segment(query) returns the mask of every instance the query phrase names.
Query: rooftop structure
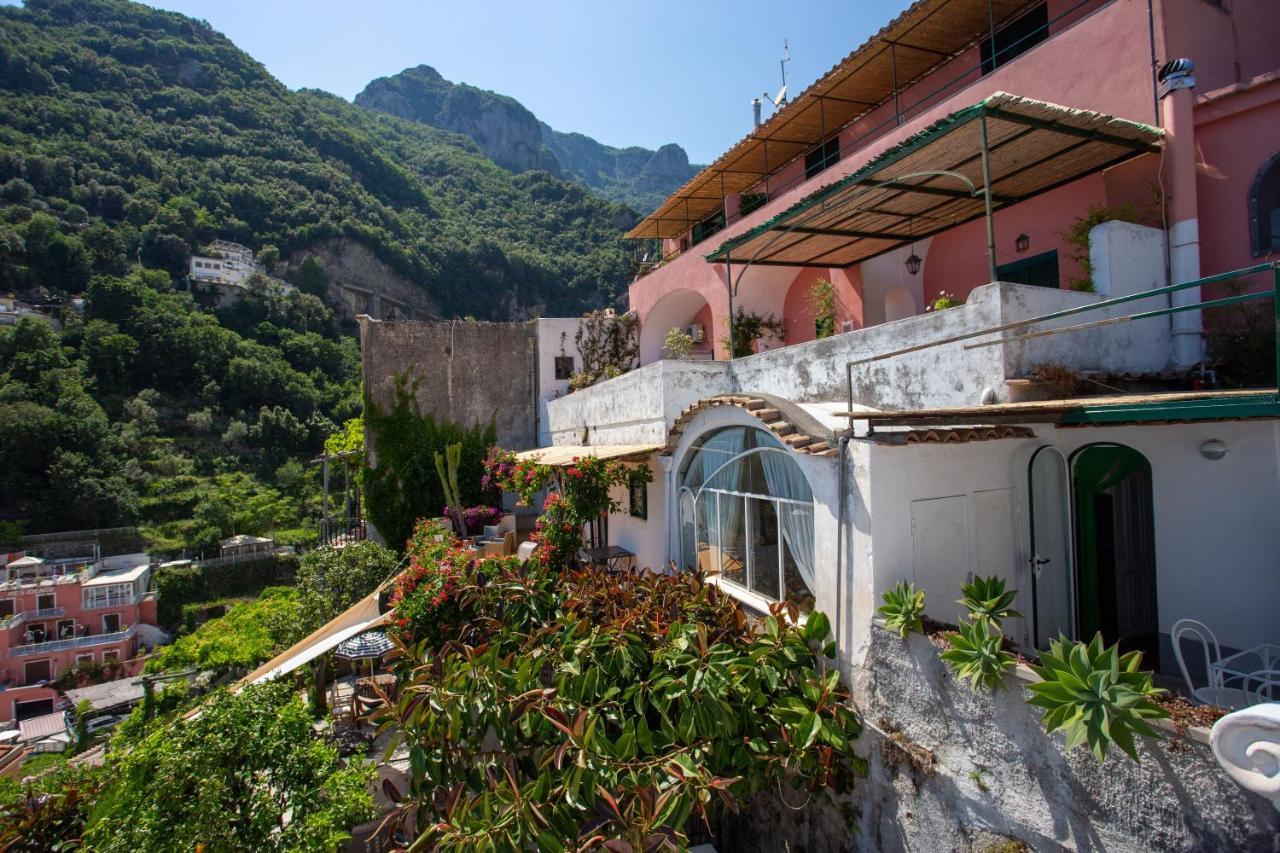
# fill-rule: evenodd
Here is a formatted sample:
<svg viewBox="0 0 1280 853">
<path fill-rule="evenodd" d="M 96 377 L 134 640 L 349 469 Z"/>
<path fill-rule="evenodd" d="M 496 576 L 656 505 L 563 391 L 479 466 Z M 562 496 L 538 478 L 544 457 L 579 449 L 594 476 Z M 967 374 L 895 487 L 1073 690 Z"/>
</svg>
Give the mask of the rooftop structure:
<svg viewBox="0 0 1280 853">
<path fill-rule="evenodd" d="M 155 594 L 150 591 L 151 562 L 147 554 L 130 554 L 91 560 L 45 560 L 30 554 L 9 562 L 5 569 L 6 579 L 0 583 L 0 721 L 20 720 L 55 712 L 59 696 L 51 684 L 60 674 L 78 665 L 116 661 L 126 673 L 141 644 L 150 646 L 157 639 Z"/>
</svg>

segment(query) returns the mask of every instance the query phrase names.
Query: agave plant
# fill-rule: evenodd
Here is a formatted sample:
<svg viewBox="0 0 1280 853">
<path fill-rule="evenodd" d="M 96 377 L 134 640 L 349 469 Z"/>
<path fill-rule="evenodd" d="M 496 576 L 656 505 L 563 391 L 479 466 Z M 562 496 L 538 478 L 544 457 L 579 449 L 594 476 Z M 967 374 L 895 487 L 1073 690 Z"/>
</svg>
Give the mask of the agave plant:
<svg viewBox="0 0 1280 853">
<path fill-rule="evenodd" d="M 998 626 L 987 618 L 978 618 L 971 622 L 959 624 L 957 631 L 945 635 L 951 647 L 940 655 L 957 677 L 967 680 L 971 689 L 976 690 L 980 687 L 994 689 L 1002 684 L 1005 673 L 1014 666 L 1015 660 L 1013 655 L 1003 651 L 1002 645 L 1004 637 Z"/>
<path fill-rule="evenodd" d="M 1153 686 L 1152 673 L 1140 670 L 1141 653 L 1135 650 L 1120 656 L 1117 644 L 1106 648 L 1099 632 L 1089 643 L 1073 642 L 1062 636 L 1051 642 L 1049 651 L 1041 654 L 1039 665 L 1032 668 L 1044 681 L 1028 686 L 1033 694 L 1028 703 L 1045 709 L 1041 719 L 1048 733 L 1062 728 L 1067 734 L 1067 750 L 1086 742 L 1099 763 L 1105 761 L 1110 745 L 1116 744 L 1135 762 L 1139 760 L 1133 737 L 1135 733 L 1154 739 L 1160 735 L 1147 724 L 1147 720 L 1168 717 L 1168 713 L 1152 700 L 1165 691 Z"/>
<path fill-rule="evenodd" d="M 924 605 L 925 591 L 916 589 L 914 583 L 902 581 L 883 594 L 884 604 L 876 611 L 884 618 L 886 629 L 898 633 L 904 640 L 912 630 L 923 634 L 922 616 Z"/>
<path fill-rule="evenodd" d="M 1006 591 L 1006 581 L 998 576 L 993 575 L 989 577 L 975 577 L 971 582 L 962 584 L 963 599 L 957 600 L 969 611 L 971 620 L 987 619 L 1000 626 L 1004 618 L 1021 618 L 1021 614 L 1009 607 L 1017 596 L 1017 590 Z"/>
</svg>

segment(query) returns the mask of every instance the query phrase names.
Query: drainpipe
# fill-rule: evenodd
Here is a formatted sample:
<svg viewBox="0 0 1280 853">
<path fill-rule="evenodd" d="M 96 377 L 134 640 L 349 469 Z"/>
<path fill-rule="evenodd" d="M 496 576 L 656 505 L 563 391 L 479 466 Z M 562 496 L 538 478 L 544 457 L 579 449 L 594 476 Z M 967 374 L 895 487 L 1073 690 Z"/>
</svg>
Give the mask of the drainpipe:
<svg viewBox="0 0 1280 853">
<path fill-rule="evenodd" d="M 1196 177 L 1196 150 L 1194 126 L 1194 61 L 1185 58 L 1171 60 L 1163 65 L 1157 75 L 1163 115 L 1163 125 L 1166 132 L 1165 171 L 1169 200 L 1169 258 L 1171 283 L 1183 283 L 1201 277 L 1198 230 L 1198 211 Z M 1177 368 L 1190 368 L 1203 359 L 1201 311 L 1185 311 L 1171 315 L 1174 363 Z M 1201 302 L 1200 287 L 1181 290 L 1170 295 L 1172 307 Z"/>
</svg>

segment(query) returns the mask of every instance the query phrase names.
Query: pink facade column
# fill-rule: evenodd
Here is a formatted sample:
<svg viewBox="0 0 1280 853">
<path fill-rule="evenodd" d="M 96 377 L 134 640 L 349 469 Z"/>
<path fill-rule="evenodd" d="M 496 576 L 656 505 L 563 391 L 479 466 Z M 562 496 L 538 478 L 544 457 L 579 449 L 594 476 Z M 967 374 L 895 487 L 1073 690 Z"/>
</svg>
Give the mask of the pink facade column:
<svg viewBox="0 0 1280 853">
<path fill-rule="evenodd" d="M 1165 177 L 1169 216 L 1169 258 L 1171 281 L 1176 284 L 1200 278 L 1198 205 L 1196 181 L 1196 144 L 1194 124 L 1194 63 L 1180 58 L 1169 63 L 1161 71 L 1162 85 L 1166 92 L 1162 99 L 1163 124 L 1166 131 Z M 1171 315 L 1175 362 L 1178 367 L 1190 367 L 1202 360 L 1203 354 L 1201 317 L 1199 311 L 1186 311 Z M 1195 304 L 1201 300 L 1200 287 L 1173 292 L 1171 299 L 1174 306 Z"/>
</svg>

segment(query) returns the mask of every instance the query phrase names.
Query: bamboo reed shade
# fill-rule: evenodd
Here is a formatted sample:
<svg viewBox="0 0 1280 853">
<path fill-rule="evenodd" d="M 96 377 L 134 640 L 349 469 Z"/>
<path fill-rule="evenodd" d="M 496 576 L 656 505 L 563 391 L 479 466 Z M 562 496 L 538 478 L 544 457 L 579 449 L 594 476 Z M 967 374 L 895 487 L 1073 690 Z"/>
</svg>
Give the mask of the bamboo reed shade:
<svg viewBox="0 0 1280 853">
<path fill-rule="evenodd" d="M 721 208 L 725 195 L 746 190 L 789 161 L 815 147 L 844 126 L 884 104 L 946 62 L 990 36 L 993 18 L 997 30 L 1040 0 L 919 0 L 791 101 L 677 191 L 625 236 L 635 239 L 674 237 Z"/>
<path fill-rule="evenodd" d="M 820 190 L 761 225 L 720 245 L 707 259 L 747 264 L 846 267 L 985 215 L 981 133 L 984 122 L 987 130 L 993 211 L 1155 149 L 1163 134 L 1159 129 L 1091 111 L 1077 110 L 999 92 L 971 107 L 955 112 L 887 151 L 857 171 Z"/>
</svg>

